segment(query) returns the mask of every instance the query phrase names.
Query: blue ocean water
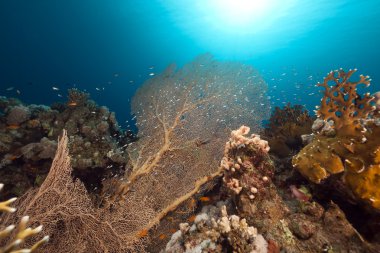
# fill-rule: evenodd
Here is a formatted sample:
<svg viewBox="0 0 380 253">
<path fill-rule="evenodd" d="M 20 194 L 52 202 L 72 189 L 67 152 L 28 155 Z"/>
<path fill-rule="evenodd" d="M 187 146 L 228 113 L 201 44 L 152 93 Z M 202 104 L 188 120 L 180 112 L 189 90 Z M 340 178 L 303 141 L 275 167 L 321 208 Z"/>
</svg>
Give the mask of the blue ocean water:
<svg viewBox="0 0 380 253">
<path fill-rule="evenodd" d="M 137 88 L 147 79 L 160 72 L 170 63 L 184 64 L 200 54 L 210 52 L 218 59 L 241 61 L 254 66 L 262 75 L 269 85 L 268 97 L 274 107 L 289 103 L 306 105 L 310 110 L 319 103 L 320 96 L 314 84 L 322 79 L 330 70 L 340 68 L 358 68 L 359 73 L 371 76 L 372 80 L 371 92 L 379 90 L 380 74 L 379 64 L 380 54 L 380 2 L 376 0 L 365 0 L 361 1 L 345 0 L 328 1 L 280 0 L 128 0 L 62 0 L 0 0 L 0 95 L 18 97 L 26 103 L 48 104 L 66 100 L 67 89 L 74 87 L 87 90 L 98 104 L 107 106 L 116 113 L 120 124 L 126 126 L 125 121 L 130 118 L 130 100 Z"/>
</svg>

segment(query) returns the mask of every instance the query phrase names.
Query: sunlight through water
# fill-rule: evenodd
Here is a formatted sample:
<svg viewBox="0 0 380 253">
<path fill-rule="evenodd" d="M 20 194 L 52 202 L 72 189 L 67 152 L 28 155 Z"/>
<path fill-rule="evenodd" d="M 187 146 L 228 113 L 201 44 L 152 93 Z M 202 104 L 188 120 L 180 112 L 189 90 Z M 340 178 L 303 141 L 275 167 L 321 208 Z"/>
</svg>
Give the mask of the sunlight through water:
<svg viewBox="0 0 380 253">
<path fill-rule="evenodd" d="M 226 57 L 243 55 L 248 56 L 257 55 L 284 47 L 290 42 L 302 36 L 306 33 L 312 30 L 319 24 L 332 17 L 339 11 L 339 7 L 345 3 L 345 1 L 328 1 L 324 0 L 316 1 L 286 0 L 187 0 L 180 1 L 170 0 L 161 0 L 162 4 L 166 7 L 174 23 L 178 26 L 200 46 L 206 50 L 212 50 L 218 52 L 222 52 Z"/>
</svg>

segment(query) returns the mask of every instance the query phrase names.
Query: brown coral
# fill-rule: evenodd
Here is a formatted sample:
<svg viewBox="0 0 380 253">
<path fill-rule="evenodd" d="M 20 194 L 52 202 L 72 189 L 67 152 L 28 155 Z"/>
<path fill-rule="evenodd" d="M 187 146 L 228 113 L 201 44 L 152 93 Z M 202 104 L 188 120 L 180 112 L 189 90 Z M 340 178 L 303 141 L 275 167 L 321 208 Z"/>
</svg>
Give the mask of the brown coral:
<svg viewBox="0 0 380 253">
<path fill-rule="evenodd" d="M 376 109 L 370 102 L 375 98 L 368 93 L 361 96 L 357 93 L 357 85 L 364 84 L 367 88 L 370 84 L 371 79 L 367 76 L 360 75 L 359 81 L 353 82 L 349 80 L 356 71 L 356 69 L 346 72 L 341 69 L 339 70 L 331 71 L 324 79 L 323 83 L 318 83 L 317 86 L 325 87 L 324 95 L 321 101 L 321 105 L 317 112 L 317 116 L 327 121 L 332 120 L 334 121 L 334 128 L 339 131 L 341 135 L 355 135 L 358 131 L 362 130 L 362 126 L 360 123 L 360 119 L 366 119 L 370 113 Z M 334 86 L 329 86 L 331 82 Z"/>
<path fill-rule="evenodd" d="M 295 152 L 299 151 L 302 147 L 302 135 L 308 134 L 312 131 L 310 129 L 313 122 L 313 117 L 311 117 L 305 108 L 301 105 L 295 105 L 291 106 L 289 102 L 284 108 L 276 107 L 272 113 L 268 124 L 265 129 L 263 134 L 268 141 L 271 148 L 271 153 L 272 153 L 280 158 L 284 158 Z"/>
<path fill-rule="evenodd" d="M 347 190 L 359 200 L 365 202 L 376 209 L 380 209 L 380 191 L 378 187 L 380 180 L 380 159 L 378 159 L 380 147 L 380 128 L 373 119 L 370 118 L 372 113 L 375 109 L 371 102 L 374 99 L 368 93 L 361 97 L 357 92 L 357 85 L 361 84 L 370 85 L 370 79 L 361 75 L 359 81 L 350 83 L 349 79 L 356 70 L 351 70 L 347 73 L 342 70 L 338 71 L 330 72 L 322 84 L 317 85 L 324 87 L 325 91 L 320 108 L 317 112 L 319 119 L 326 121 L 331 120 L 335 123 L 330 125 L 335 131 L 333 135 L 326 135 L 323 131 L 318 133 L 316 138 L 296 155 L 293 159 L 293 166 L 303 175 L 313 182 L 320 183 L 332 174 L 341 174 L 343 183 L 347 186 Z M 327 85 L 331 80 L 336 84 L 332 87 Z"/>
</svg>

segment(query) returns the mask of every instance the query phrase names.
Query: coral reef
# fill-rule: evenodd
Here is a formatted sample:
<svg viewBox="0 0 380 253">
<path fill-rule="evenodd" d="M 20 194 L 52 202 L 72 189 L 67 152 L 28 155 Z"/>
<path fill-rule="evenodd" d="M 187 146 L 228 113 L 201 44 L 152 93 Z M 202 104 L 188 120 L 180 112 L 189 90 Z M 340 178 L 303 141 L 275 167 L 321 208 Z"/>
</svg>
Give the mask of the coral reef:
<svg viewBox="0 0 380 253">
<path fill-rule="evenodd" d="M 313 141 L 301 150 L 293 159 L 293 166 L 304 176 L 314 183 L 321 183 L 332 175 L 336 175 L 333 180 L 338 179 L 345 187 L 347 194 L 375 209 L 380 210 L 380 191 L 378 187 L 380 175 L 380 125 L 377 119 L 372 117 L 375 113 L 376 108 L 373 103 L 374 97 L 367 94 L 360 96 L 357 92 L 357 86 L 361 84 L 370 85 L 370 79 L 361 75 L 359 81 L 353 82 L 349 80 L 356 70 L 349 71 L 337 70 L 329 73 L 322 84 L 317 85 L 325 88 L 324 95 L 317 113 L 318 119 L 313 126 L 315 133 Z M 329 82 L 333 82 L 334 86 L 329 86 Z"/>
<path fill-rule="evenodd" d="M 35 228 L 31 228 L 27 226 L 29 220 L 29 216 L 23 216 L 18 224 L 16 233 L 14 230 L 17 227 L 14 225 L 9 225 L 5 228 L 0 230 L 0 253 L 30 253 L 35 252 L 42 246 L 48 242 L 50 236 L 45 236 L 41 239 L 33 244 L 30 248 L 25 248 L 21 250 L 18 249 L 28 238 L 33 237 L 42 231 L 42 225 Z M 12 202 L 16 201 L 16 198 L 13 198 L 6 201 L 0 202 L 0 211 L 5 212 L 14 213 L 17 209 L 9 206 Z M 0 183 L 0 192 L 4 185 Z"/>
<path fill-rule="evenodd" d="M 299 151 L 302 148 L 303 144 L 302 136 L 310 133 L 310 129 L 314 119 L 312 118 L 304 107 L 300 105 L 293 105 L 292 107 L 290 103 L 283 107 L 285 108 L 276 107 L 272 113 L 268 123 L 263 133 L 263 134 L 268 141 L 271 148 L 271 153 L 275 155 L 280 158 L 284 158 Z"/>
<path fill-rule="evenodd" d="M 102 201 L 100 205 L 94 206 L 82 182 L 78 180 L 73 181 L 70 175 L 72 171 L 66 146 L 69 141 L 73 166 L 77 165 L 77 155 L 75 141 L 78 133 L 92 140 L 91 145 L 104 135 L 93 134 L 104 131 L 111 135 L 115 129 L 107 120 L 114 122 L 114 114 L 104 118 L 108 126 L 86 117 L 99 111 L 90 104 L 80 102 L 82 98 L 71 99 L 66 106 L 56 105 L 57 112 L 42 112 L 45 119 L 51 119 L 50 114 L 61 115 L 62 119 L 55 117 L 54 124 L 67 129 L 68 138 L 65 132 L 58 146 L 58 150 L 49 173 L 39 188 L 31 190 L 19 200 L 19 214 L 28 213 L 33 221 L 39 221 L 53 237 L 46 252 L 58 251 L 67 252 L 142 252 L 150 239 L 151 230 L 158 229 L 161 220 L 193 196 L 204 192 L 207 184 L 222 174 L 222 169 L 217 163 L 222 154 L 224 139 L 227 135 L 229 127 L 233 127 L 247 118 L 251 119 L 252 126 L 258 130 L 262 119 L 268 114 L 268 107 L 254 106 L 268 103 L 264 97 L 250 103 L 248 97 L 256 97 L 258 93 L 265 92 L 265 83 L 251 67 L 236 63 L 219 63 L 207 55 L 198 58 L 176 73 L 170 69 L 148 81 L 137 93 L 133 101 L 133 108 L 137 118 L 140 139 L 128 147 L 131 165 L 127 167 L 123 183 L 117 178 L 107 179 L 103 182 Z M 47 131 L 48 136 L 54 137 L 58 133 L 55 129 Z M 40 121 L 40 125 L 51 126 L 47 122 Z M 113 156 L 116 152 L 107 152 L 107 156 Z M 256 113 L 252 115 L 252 110 L 257 107 Z"/>
<path fill-rule="evenodd" d="M 248 136 L 248 128 L 244 126 L 232 132 L 230 140 L 226 143 L 224 156 L 220 164 L 224 172 L 222 187 L 216 193 L 224 200 L 221 205 L 226 205 L 228 212 L 234 215 L 229 216 L 239 217 L 239 221 L 243 220 L 247 227 L 254 227 L 261 236 L 249 241 L 244 236 L 238 237 L 232 235 L 224 241 L 223 250 L 228 250 L 235 246 L 244 246 L 250 243 L 259 242 L 261 246 L 254 249 L 260 252 L 377 252 L 374 246 L 365 242 L 346 219 L 344 214 L 337 205 L 331 203 L 324 207 L 313 201 L 312 196 L 305 198 L 306 190 L 301 187 L 293 186 L 291 191 L 280 185 L 274 185 L 274 168 L 269 156 L 267 142 L 259 139 L 256 135 Z M 220 252 L 218 247 L 223 239 L 223 233 L 214 233 L 220 228 L 215 226 L 213 220 L 208 218 L 207 210 L 215 210 L 215 207 L 205 207 L 205 209 L 196 216 L 194 223 L 190 228 L 187 224 L 182 224 L 179 231 L 173 234 L 166 248 L 166 252 L 183 252 L 187 249 L 198 249 L 200 253 L 202 246 L 206 253 L 213 250 Z M 232 220 L 221 217 L 214 220 L 218 224 Z M 236 247 L 236 252 L 256 252 L 251 249 L 238 251 L 242 248 Z M 215 247 L 209 251 L 207 247 Z M 294 192 L 298 196 L 293 197 Z"/>
<path fill-rule="evenodd" d="M 68 102 L 64 104 L 55 104 L 50 107 L 39 105 L 23 105 L 20 101 L 3 97 L 0 98 L 0 176 L 5 184 L 4 197 L 19 196 L 32 186 L 40 185 L 49 170 L 57 145 L 56 140 L 62 129 L 67 129 L 70 139 L 70 148 L 74 173 L 86 182 L 86 186 L 93 189 L 100 188 L 100 179 L 116 173 L 123 173 L 124 167 L 128 160 L 125 150 L 126 146 L 133 140 L 130 134 L 121 130 L 115 118 L 114 114 L 105 107 L 100 107 L 90 100 L 88 94 L 75 89 L 70 89 L 68 97 Z"/>
<path fill-rule="evenodd" d="M 173 234 L 165 249 L 162 253 L 207 252 L 239 252 L 264 253 L 268 252 L 268 244 L 262 235 L 258 234 L 256 228 L 248 225 L 245 219 L 241 219 L 238 215 L 228 215 L 226 207 L 223 203 L 218 203 L 219 207 L 215 206 L 206 206 L 202 209 L 201 213 L 196 216 L 194 222 L 191 226 L 187 223 L 180 224 L 180 230 Z"/>
</svg>

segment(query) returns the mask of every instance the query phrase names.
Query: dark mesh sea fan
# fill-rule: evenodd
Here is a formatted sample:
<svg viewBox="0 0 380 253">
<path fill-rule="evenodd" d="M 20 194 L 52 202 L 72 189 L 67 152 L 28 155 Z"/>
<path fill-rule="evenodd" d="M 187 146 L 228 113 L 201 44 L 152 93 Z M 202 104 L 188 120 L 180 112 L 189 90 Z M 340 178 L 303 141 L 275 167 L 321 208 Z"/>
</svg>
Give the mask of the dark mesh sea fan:
<svg viewBox="0 0 380 253">
<path fill-rule="evenodd" d="M 43 248 L 43 252 L 63 252 L 67 253 L 92 252 L 143 252 L 142 238 L 137 238 L 134 231 L 137 223 L 140 226 L 146 224 L 153 216 L 154 212 L 149 206 L 149 199 L 145 197 L 142 199 L 130 199 L 124 202 L 122 206 L 116 210 L 111 211 L 107 209 L 98 208 L 94 208 L 83 184 L 78 180 L 73 181 L 71 176 L 72 168 L 70 164 L 70 159 L 67 147 L 68 138 L 65 130 L 58 144 L 58 148 L 51 168 L 47 177 L 39 189 L 29 190 L 26 194 L 16 201 L 17 209 L 16 213 L 12 215 L 6 214 L 4 218 L 1 222 L 5 224 L 13 224 L 18 223 L 19 218 L 25 215 L 29 215 L 31 225 L 40 224 L 44 225 L 44 232 L 50 234 L 51 240 Z"/>
</svg>

